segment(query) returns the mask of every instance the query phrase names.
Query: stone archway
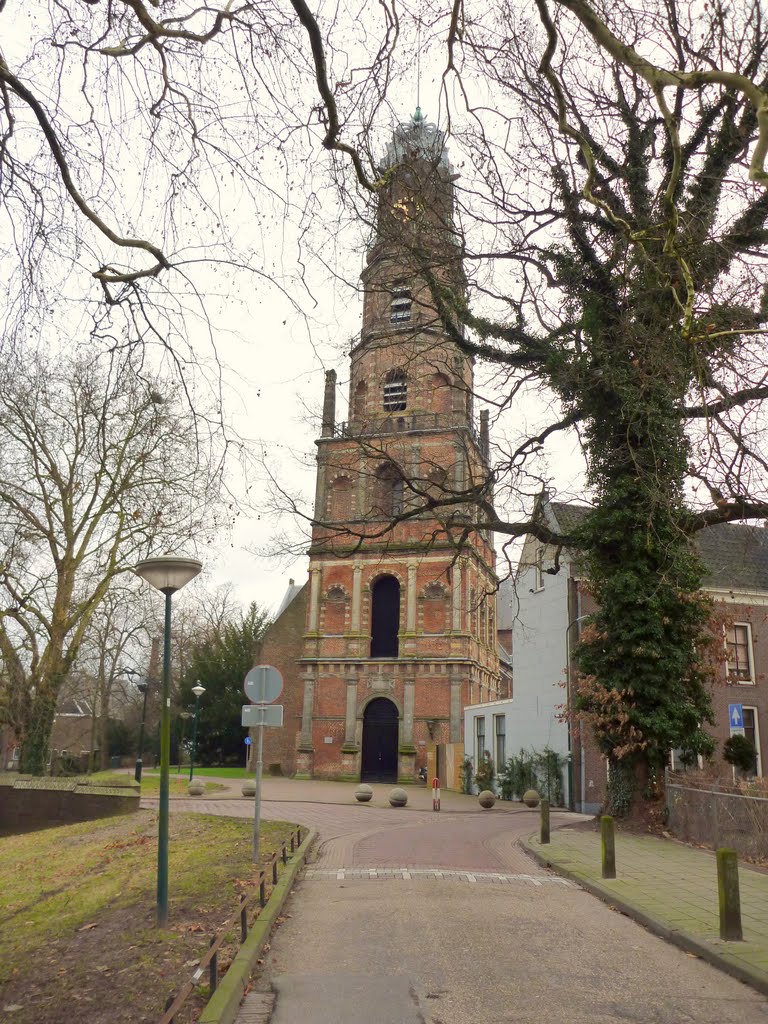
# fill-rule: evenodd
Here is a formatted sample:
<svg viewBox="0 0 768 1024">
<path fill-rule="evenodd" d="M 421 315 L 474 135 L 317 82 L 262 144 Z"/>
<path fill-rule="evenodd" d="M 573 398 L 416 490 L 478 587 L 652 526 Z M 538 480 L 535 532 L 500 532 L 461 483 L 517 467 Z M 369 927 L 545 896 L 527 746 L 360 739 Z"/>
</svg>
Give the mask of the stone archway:
<svg viewBox="0 0 768 1024">
<path fill-rule="evenodd" d="M 364 710 L 363 719 L 361 762 L 361 782 L 396 782 L 398 771 L 398 754 L 399 720 L 397 707 L 390 699 L 378 697 L 370 701 Z"/>
</svg>

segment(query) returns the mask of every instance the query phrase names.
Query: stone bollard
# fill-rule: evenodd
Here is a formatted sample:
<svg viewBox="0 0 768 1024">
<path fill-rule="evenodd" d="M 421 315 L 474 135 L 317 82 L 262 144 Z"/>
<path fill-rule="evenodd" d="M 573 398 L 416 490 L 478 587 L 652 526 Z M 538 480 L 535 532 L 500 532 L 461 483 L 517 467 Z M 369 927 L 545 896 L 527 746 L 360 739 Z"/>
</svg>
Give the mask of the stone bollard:
<svg viewBox="0 0 768 1024">
<path fill-rule="evenodd" d="M 726 848 L 717 848 L 716 854 L 719 902 L 720 932 L 720 938 L 725 941 L 743 941 L 740 905 L 740 898 L 737 855 L 734 850 Z"/>
<path fill-rule="evenodd" d="M 615 845 L 614 822 L 613 816 L 603 815 L 601 818 L 601 840 L 602 862 L 602 877 L 605 879 L 616 879 Z"/>
<path fill-rule="evenodd" d="M 543 845 L 550 843 L 550 811 L 549 802 L 546 798 L 542 798 L 540 805 L 540 843 Z"/>
</svg>

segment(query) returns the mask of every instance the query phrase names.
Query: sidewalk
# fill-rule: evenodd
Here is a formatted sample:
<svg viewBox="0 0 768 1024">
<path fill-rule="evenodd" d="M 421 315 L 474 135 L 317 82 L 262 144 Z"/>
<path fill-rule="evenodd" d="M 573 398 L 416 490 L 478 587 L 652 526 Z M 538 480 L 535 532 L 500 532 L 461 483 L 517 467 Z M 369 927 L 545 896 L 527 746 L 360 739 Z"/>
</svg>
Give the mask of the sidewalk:
<svg viewBox="0 0 768 1024">
<path fill-rule="evenodd" d="M 589 891 L 662 937 L 768 995 L 768 873 L 739 863 L 743 942 L 720 941 L 716 862 L 713 852 L 691 847 L 673 840 L 616 832 L 616 880 L 603 880 L 601 876 L 600 834 L 596 831 L 582 831 L 565 827 L 553 831 L 550 844 L 542 847 L 537 838 L 521 841 L 522 845 L 542 864 L 577 882 Z"/>
</svg>

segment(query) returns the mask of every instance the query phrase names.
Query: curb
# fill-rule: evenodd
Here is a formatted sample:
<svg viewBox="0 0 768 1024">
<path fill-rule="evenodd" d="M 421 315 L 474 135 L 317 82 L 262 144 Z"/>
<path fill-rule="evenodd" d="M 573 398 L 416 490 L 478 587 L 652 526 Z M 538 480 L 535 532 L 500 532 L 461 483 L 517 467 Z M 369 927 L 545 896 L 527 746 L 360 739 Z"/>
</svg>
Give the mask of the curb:
<svg viewBox="0 0 768 1024">
<path fill-rule="evenodd" d="M 225 976 L 219 982 L 217 988 L 199 1018 L 199 1024 L 233 1024 L 237 1017 L 241 1003 L 250 979 L 250 973 L 264 946 L 290 892 L 300 869 L 304 864 L 310 848 L 317 837 L 317 832 L 311 831 L 287 864 L 286 869 L 273 889 L 269 899 L 251 928 L 246 940 L 241 946 Z"/>
<path fill-rule="evenodd" d="M 599 883 L 550 860 L 526 840 L 520 839 L 520 845 L 537 863 L 574 882 L 587 891 L 641 925 L 654 934 L 687 952 L 697 956 L 711 965 L 768 996 L 768 976 L 744 965 L 734 963 L 715 949 L 707 942 L 685 931 L 673 928 L 652 917 L 639 908 L 625 901 Z"/>
</svg>

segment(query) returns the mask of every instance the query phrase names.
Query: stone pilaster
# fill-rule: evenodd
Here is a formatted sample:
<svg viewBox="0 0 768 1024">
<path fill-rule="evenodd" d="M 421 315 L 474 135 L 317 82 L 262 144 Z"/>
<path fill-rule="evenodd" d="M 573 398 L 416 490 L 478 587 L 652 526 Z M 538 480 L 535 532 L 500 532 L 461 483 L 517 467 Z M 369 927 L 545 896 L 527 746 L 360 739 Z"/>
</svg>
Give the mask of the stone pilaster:
<svg viewBox="0 0 768 1024">
<path fill-rule="evenodd" d="M 312 735 L 314 693 L 315 680 L 313 670 L 308 668 L 305 675 L 302 714 L 302 722 L 296 758 L 296 778 L 312 778 L 314 766 L 314 751 Z"/>
<path fill-rule="evenodd" d="M 461 616 L 462 598 L 462 590 L 463 560 L 459 560 L 454 563 L 452 577 L 452 621 L 451 628 L 453 632 L 460 632 L 462 628 Z"/>
<path fill-rule="evenodd" d="M 353 673 L 347 676 L 346 683 L 345 735 L 344 742 L 342 750 L 346 752 L 351 748 L 354 752 L 358 749 L 355 740 L 356 717 L 357 705 L 357 681 L 356 677 Z"/>
<path fill-rule="evenodd" d="M 457 674 L 458 670 L 453 668 L 450 685 L 450 743 L 456 743 L 461 742 L 462 724 L 462 704 L 461 695 L 462 683 L 461 679 Z"/>
<path fill-rule="evenodd" d="M 406 608 L 406 632 L 413 635 L 416 631 L 417 611 L 417 564 L 414 562 L 409 562 L 407 568 L 407 585 Z"/>
<path fill-rule="evenodd" d="M 415 705 L 415 680 L 412 678 L 404 680 L 403 708 L 403 715 L 400 733 L 400 747 L 413 746 L 414 703 Z"/>
<path fill-rule="evenodd" d="M 361 626 L 362 581 L 362 562 L 354 562 L 353 567 L 352 596 L 351 619 L 351 631 L 359 634 Z"/>
<path fill-rule="evenodd" d="M 310 567 L 310 588 L 308 622 L 308 632 L 314 634 L 318 633 L 319 625 L 319 612 L 320 594 L 321 576 L 322 572 L 321 567 Z"/>
</svg>

